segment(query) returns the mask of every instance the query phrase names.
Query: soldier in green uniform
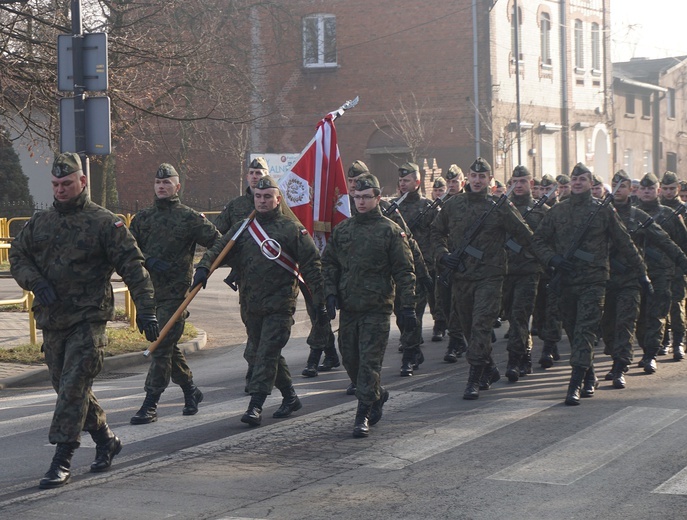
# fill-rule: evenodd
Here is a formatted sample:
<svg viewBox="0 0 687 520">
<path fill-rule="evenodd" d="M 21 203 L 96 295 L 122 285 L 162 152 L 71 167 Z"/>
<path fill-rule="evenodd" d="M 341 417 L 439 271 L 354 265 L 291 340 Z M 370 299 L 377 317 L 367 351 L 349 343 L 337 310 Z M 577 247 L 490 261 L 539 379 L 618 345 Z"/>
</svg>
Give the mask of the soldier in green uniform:
<svg viewBox="0 0 687 520">
<path fill-rule="evenodd" d="M 433 222 L 431 230 L 437 264 L 451 271 L 453 299 L 462 326 L 468 339 L 467 359 L 470 364 L 469 376 L 463 399 L 478 399 L 480 389 L 486 389 L 500 376 L 491 356 L 492 346 L 492 328 L 500 309 L 503 279 L 506 273 L 507 261 L 505 245 L 508 236 L 528 248 L 532 232 L 509 201 L 494 210 L 495 203 L 489 192 L 492 175 L 491 166 L 483 159 L 478 157 L 471 166 L 468 176 L 471 188 L 470 192 L 453 196 L 445 205 Z M 464 247 L 463 238 L 469 228 L 489 211 L 491 211 L 464 255 L 453 254 L 449 247 Z"/>
<path fill-rule="evenodd" d="M 103 366 L 104 349 L 107 345 L 106 322 L 114 319 L 114 299 L 110 280 L 115 270 L 128 286 L 138 311 L 137 322 L 149 341 L 154 341 L 158 336 L 153 287 L 149 276 L 143 265 L 144 259 L 134 239 L 122 221 L 109 211 L 91 202 L 86 188 L 87 184 L 79 156 L 73 153 L 65 153 L 56 157 L 52 167 L 53 207 L 35 214 L 13 241 L 9 256 L 12 275 L 21 287 L 35 293 L 33 308 L 38 328 L 43 330 L 43 350 L 53 386 L 58 396 L 49 434 L 49 442 L 58 446 L 49 469 L 39 484 L 42 489 L 63 486 L 69 481 L 71 461 L 75 450 L 79 447 L 81 431 L 88 431 L 96 444 L 96 456 L 90 470 L 96 472 L 108 470 L 113 458 L 122 450 L 122 444 L 107 425 L 106 416 L 91 389 L 93 381 Z"/>
<path fill-rule="evenodd" d="M 433 201 L 444 196 L 446 194 L 447 190 L 446 180 L 440 176 L 435 178 L 432 186 L 432 199 Z"/>
<path fill-rule="evenodd" d="M 570 182 L 570 176 L 563 174 L 561 174 L 555 177 L 558 184 L 558 202 L 562 201 L 566 199 L 570 196 L 571 189 Z"/>
<path fill-rule="evenodd" d="M 358 405 L 353 432 L 353 437 L 365 437 L 369 435 L 369 426 L 378 422 L 382 415 L 382 408 L 389 395 L 381 386 L 381 368 L 390 330 L 390 317 L 394 304 L 394 287 L 402 306 L 401 316 L 404 320 L 403 328 L 408 331 L 418 324 L 415 309 L 415 279 L 412 256 L 405 233 L 398 225 L 383 216 L 379 207 L 381 190 L 377 178 L 367 173 L 357 177 L 354 195 L 357 210 L 352 217 L 338 225 L 331 235 L 323 255 L 323 265 L 329 317 L 333 320 L 337 308 L 341 309 L 339 321 L 339 343 L 344 366 L 356 390 Z"/>
<path fill-rule="evenodd" d="M 600 326 L 607 280 L 609 276 L 609 250 L 612 245 L 625 260 L 628 268 L 641 272 L 643 283 L 648 284 L 642 259 L 630 236 L 612 207 L 598 207 L 602 203 L 591 196 L 592 174 L 584 164 L 578 162 L 571 174 L 571 194 L 569 198 L 553 206 L 544 217 L 535 232 L 533 243 L 535 252 L 542 262 L 556 269 L 560 276 L 560 304 L 563 326 L 570 340 L 572 372 L 565 403 L 569 405 L 579 405 L 583 382 L 585 384 L 584 393 L 591 396 L 598 383 L 593 367 L 593 349 Z M 578 245 L 573 254 L 569 254 L 572 244 Z M 591 215 L 597 212 L 592 222 L 586 227 Z"/>
<path fill-rule="evenodd" d="M 593 197 L 597 199 L 601 200 L 606 196 L 606 191 L 604 187 L 603 181 L 598 175 L 593 175 L 592 180 L 592 185 L 591 192 Z"/>
<path fill-rule="evenodd" d="M 253 368 L 248 387 L 251 398 L 248 408 L 240 420 L 253 427 L 261 424 L 263 403 L 276 385 L 283 397 L 282 404 L 273 414 L 273 418 L 285 418 L 303 407 L 294 390 L 289 370 L 281 351 L 289 339 L 301 275 L 311 294 L 321 324 L 327 321 L 327 314 L 324 306 L 323 283 L 319 253 L 311 237 L 284 203 L 276 181 L 267 174 L 259 180 L 254 189 L 256 217 L 247 230 L 238 237 L 226 259 L 230 266 L 239 269 L 239 285 L 240 303 L 249 341 L 255 347 L 250 362 Z M 191 287 L 205 283 L 212 263 L 242 224 L 237 223 L 205 253 L 197 267 Z"/>
<path fill-rule="evenodd" d="M 137 213 L 132 222 L 130 229 L 145 257 L 145 265 L 149 272 L 154 285 L 157 305 L 157 316 L 160 326 L 164 326 L 183 302 L 191 282 L 196 244 L 210 248 L 221 235 L 217 229 L 205 216 L 182 204 L 179 197 L 181 186 L 178 173 L 172 165 L 164 163 L 158 167 L 155 175 L 154 188 L 155 198 L 153 206 Z M 183 352 L 177 344 L 183 333 L 188 312 L 185 311 L 152 355 L 151 363 L 144 386 L 146 396 L 140 409 L 130 420 L 131 424 L 148 424 L 157 420 L 157 403 L 171 380 L 182 388 L 185 400 L 182 415 L 195 415 L 204 395 L 194 384 L 192 374 Z"/>
<path fill-rule="evenodd" d="M 687 181 L 679 181 L 680 188 L 679 195 L 680 200 L 684 203 L 687 203 Z"/>
<path fill-rule="evenodd" d="M 670 323 L 670 330 L 673 352 L 673 358 L 676 362 L 684 359 L 683 343 L 685 336 L 685 276 L 680 272 L 676 272 L 672 278 L 671 283 L 671 291 L 672 301 L 669 315 Z M 661 179 L 660 188 L 660 204 L 668 207 L 674 210 L 683 204 L 679 196 L 680 185 L 676 174 L 667 170 Z M 666 354 L 667 352 L 661 347 L 658 354 Z"/>
<path fill-rule="evenodd" d="M 529 327 L 529 323 L 534 307 L 539 279 L 542 268 L 532 251 L 524 247 L 511 238 L 506 243 L 508 255 L 508 268 L 504 283 L 503 294 L 504 300 L 509 302 L 507 318 L 509 322 L 508 339 L 508 362 L 505 376 L 512 382 L 517 382 L 520 377 L 532 372 L 531 355 L 532 343 Z M 532 175 L 525 166 L 516 166 L 510 182 L 514 185 L 510 200 L 531 229 L 536 229 L 548 208 L 544 207 L 534 209 L 534 201 L 531 195 Z"/>
</svg>

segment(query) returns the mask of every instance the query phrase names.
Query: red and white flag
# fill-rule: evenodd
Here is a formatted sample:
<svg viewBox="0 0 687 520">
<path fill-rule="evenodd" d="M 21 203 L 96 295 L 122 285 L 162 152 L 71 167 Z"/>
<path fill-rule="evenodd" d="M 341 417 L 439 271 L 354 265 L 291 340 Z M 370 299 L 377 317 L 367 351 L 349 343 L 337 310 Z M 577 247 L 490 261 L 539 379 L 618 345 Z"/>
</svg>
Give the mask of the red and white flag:
<svg viewBox="0 0 687 520">
<path fill-rule="evenodd" d="M 301 153 L 300 157 L 287 174 L 278 183 L 288 205 L 314 239 L 321 253 L 333 228 L 351 215 L 346 178 L 339 152 L 335 127 L 333 121 L 337 113 L 333 111 L 318 123 L 315 136 Z"/>
</svg>

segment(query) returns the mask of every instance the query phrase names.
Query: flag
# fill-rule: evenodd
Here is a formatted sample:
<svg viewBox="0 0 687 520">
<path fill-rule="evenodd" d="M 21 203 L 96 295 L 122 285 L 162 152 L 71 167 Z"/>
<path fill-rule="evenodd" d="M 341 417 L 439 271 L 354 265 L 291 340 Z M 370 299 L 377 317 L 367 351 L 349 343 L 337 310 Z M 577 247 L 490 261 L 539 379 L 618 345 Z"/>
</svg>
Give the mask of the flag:
<svg viewBox="0 0 687 520">
<path fill-rule="evenodd" d="M 351 215 L 346 179 L 338 147 L 334 120 L 337 112 L 329 114 L 318 123 L 315 136 L 301 153 L 300 157 L 279 183 L 280 188 L 288 205 L 313 238 L 321 253 L 324 249 L 326 242 L 334 227 Z"/>
</svg>

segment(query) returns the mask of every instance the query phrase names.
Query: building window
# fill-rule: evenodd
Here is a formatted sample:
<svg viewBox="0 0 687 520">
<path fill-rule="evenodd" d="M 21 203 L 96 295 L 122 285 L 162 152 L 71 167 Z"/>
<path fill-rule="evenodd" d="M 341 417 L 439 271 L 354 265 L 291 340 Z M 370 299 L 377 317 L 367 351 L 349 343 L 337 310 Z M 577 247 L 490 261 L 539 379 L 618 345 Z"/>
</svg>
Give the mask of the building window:
<svg viewBox="0 0 687 520">
<path fill-rule="evenodd" d="M 541 58 L 541 63 L 544 65 L 552 65 L 551 52 L 551 21 L 549 13 L 542 13 L 540 21 Z"/>
<path fill-rule="evenodd" d="M 580 72 L 584 71 L 584 41 L 583 22 L 576 18 L 574 26 L 575 52 L 575 68 Z"/>
<path fill-rule="evenodd" d="M 626 108 L 625 113 L 628 115 L 634 115 L 635 113 L 635 95 L 630 93 L 629 93 L 625 95 L 625 100 Z"/>
<path fill-rule="evenodd" d="M 592 65 L 592 71 L 601 71 L 601 37 L 600 28 L 598 23 L 592 23 L 591 26 Z"/>
<path fill-rule="evenodd" d="M 646 149 L 643 153 L 643 172 L 649 172 L 653 171 L 652 152 L 647 150 Z"/>
<path fill-rule="evenodd" d="M 676 115 L 675 89 L 671 88 L 668 88 L 667 96 L 667 117 L 671 119 L 675 119 Z"/>
<path fill-rule="evenodd" d="M 320 14 L 305 17 L 303 20 L 303 67 L 335 67 L 337 64 L 336 45 L 336 18 L 334 15 Z"/>
<path fill-rule="evenodd" d="M 645 118 L 650 118 L 651 116 L 651 97 L 649 94 L 646 94 L 642 95 L 642 117 Z"/>
<path fill-rule="evenodd" d="M 523 61 L 522 44 L 522 11 L 518 6 L 517 16 L 516 18 L 515 7 L 514 5 L 511 14 L 511 49 L 512 61 L 515 62 L 516 50 L 516 39 L 518 40 L 517 43 L 519 57 L 519 61 Z"/>
<path fill-rule="evenodd" d="M 633 176 L 633 158 L 632 149 L 625 149 L 623 157 L 623 169 L 631 176 Z"/>
<path fill-rule="evenodd" d="M 677 172 L 677 154 L 672 152 L 667 152 L 666 157 L 666 169 L 669 171 L 673 172 Z"/>
</svg>

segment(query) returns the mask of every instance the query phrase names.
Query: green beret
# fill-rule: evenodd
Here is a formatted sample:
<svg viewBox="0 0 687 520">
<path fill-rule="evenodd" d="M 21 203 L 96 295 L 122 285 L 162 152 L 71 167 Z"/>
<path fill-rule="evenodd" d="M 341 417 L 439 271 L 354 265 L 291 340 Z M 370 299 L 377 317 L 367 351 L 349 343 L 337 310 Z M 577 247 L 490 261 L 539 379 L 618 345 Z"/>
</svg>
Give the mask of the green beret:
<svg viewBox="0 0 687 520">
<path fill-rule="evenodd" d="M 356 180 L 355 187 L 355 191 L 362 191 L 368 189 L 375 189 L 380 190 L 380 185 L 378 179 L 373 175 L 369 173 L 361 174 Z"/>
<path fill-rule="evenodd" d="M 436 178 L 433 183 L 432 188 L 440 188 L 445 187 L 447 186 L 446 182 L 444 178 L 440 176 L 441 177 Z"/>
<path fill-rule="evenodd" d="M 463 172 L 461 168 L 455 164 L 451 164 L 446 175 L 446 180 L 451 180 L 456 178 L 460 176 L 464 176 Z"/>
<path fill-rule="evenodd" d="M 591 172 L 587 167 L 587 166 L 580 162 L 574 166 L 574 167 L 571 173 L 571 176 L 577 176 L 588 173 L 591 174 Z"/>
<path fill-rule="evenodd" d="M 603 184 L 603 180 L 598 176 L 594 174 L 592 176 L 592 185 L 594 186 L 601 185 Z"/>
<path fill-rule="evenodd" d="M 541 186 L 546 187 L 552 186 L 556 184 L 556 180 L 550 174 L 546 174 L 542 176 L 541 182 Z"/>
<path fill-rule="evenodd" d="M 53 177 L 61 178 L 71 174 L 82 170 L 82 165 L 81 160 L 78 154 L 70 152 L 66 152 L 57 156 L 53 162 L 52 173 Z"/>
<path fill-rule="evenodd" d="M 487 161 L 480 157 L 478 157 L 473 163 L 470 167 L 470 171 L 477 173 L 491 173 L 492 170 L 491 167 Z"/>
<path fill-rule="evenodd" d="M 268 175 L 265 175 L 259 179 L 255 189 L 267 189 L 274 188 L 279 189 L 278 184 L 275 179 Z"/>
<path fill-rule="evenodd" d="M 157 169 L 155 177 L 159 179 L 164 179 L 174 177 L 179 177 L 179 175 L 175 168 L 171 164 L 163 163 Z"/>
<path fill-rule="evenodd" d="M 531 173 L 526 166 L 520 165 L 519 165 L 514 168 L 512 175 L 515 179 L 516 178 L 531 176 Z"/>
<path fill-rule="evenodd" d="M 556 181 L 557 181 L 559 185 L 566 185 L 570 183 L 570 177 L 564 174 L 561 174 L 556 177 Z"/>
<path fill-rule="evenodd" d="M 405 163 L 399 167 L 399 177 L 404 177 L 410 174 L 415 172 L 419 172 L 419 167 L 417 164 L 410 162 L 406 162 L 408 163 Z"/>
<path fill-rule="evenodd" d="M 674 172 L 668 171 L 666 171 L 663 176 L 661 180 L 661 185 L 668 185 L 673 184 L 679 182 L 679 180 L 677 176 Z"/>
<path fill-rule="evenodd" d="M 363 161 L 357 160 L 352 163 L 352 164 L 349 168 L 347 173 L 348 177 L 356 177 L 364 173 L 369 173 L 369 169 Z"/>
<path fill-rule="evenodd" d="M 631 181 L 629 175 L 622 169 L 615 173 L 615 174 L 612 179 L 612 183 L 618 184 L 625 181 Z"/>
<path fill-rule="evenodd" d="M 653 173 L 649 172 L 648 171 L 641 179 L 639 185 L 645 187 L 649 187 L 658 184 L 658 179 Z"/>
<path fill-rule="evenodd" d="M 505 187 L 505 185 L 502 181 L 498 180 L 495 180 L 494 183 L 495 187 L 501 188 Z"/>
<path fill-rule="evenodd" d="M 266 170 L 267 172 L 268 168 L 267 162 L 264 157 L 257 157 L 253 159 L 249 165 L 249 169 L 255 169 Z"/>
</svg>

